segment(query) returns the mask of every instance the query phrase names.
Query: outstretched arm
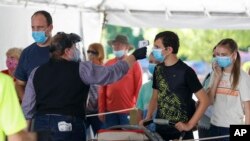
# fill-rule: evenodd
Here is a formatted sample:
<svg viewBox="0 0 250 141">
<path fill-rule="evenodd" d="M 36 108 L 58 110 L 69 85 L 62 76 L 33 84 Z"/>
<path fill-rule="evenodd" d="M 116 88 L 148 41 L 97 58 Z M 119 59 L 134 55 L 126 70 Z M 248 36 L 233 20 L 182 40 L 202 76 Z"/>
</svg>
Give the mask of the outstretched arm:
<svg viewBox="0 0 250 141">
<path fill-rule="evenodd" d="M 95 84 L 106 85 L 110 83 L 112 83 L 118 80 L 127 73 L 130 67 L 132 67 L 133 63 L 137 61 L 136 60 L 145 58 L 146 56 L 146 47 L 142 48 L 140 48 L 136 50 L 133 54 L 128 56 L 124 61 L 117 61 L 119 62 L 111 66 L 101 66 L 93 64 L 90 62 L 81 62 L 79 68 L 79 73 L 82 80 L 85 84 Z"/>
</svg>

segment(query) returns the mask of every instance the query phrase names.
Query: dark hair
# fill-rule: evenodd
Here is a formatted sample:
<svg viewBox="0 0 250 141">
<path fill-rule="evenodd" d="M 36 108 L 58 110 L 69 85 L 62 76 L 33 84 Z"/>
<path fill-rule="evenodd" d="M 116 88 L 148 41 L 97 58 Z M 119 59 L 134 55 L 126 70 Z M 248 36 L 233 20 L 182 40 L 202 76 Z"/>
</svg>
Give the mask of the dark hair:
<svg viewBox="0 0 250 141">
<path fill-rule="evenodd" d="M 58 32 L 52 39 L 50 49 L 51 57 L 54 58 L 60 58 L 61 55 L 63 55 L 66 48 L 71 48 L 73 45 L 74 44 L 80 41 L 81 41 L 81 37 L 78 35 L 74 33 L 67 34 L 63 32 Z"/>
<path fill-rule="evenodd" d="M 170 47 L 174 48 L 173 49 L 173 54 L 177 54 L 178 53 L 179 45 L 179 39 L 177 34 L 171 31 L 165 31 L 158 33 L 155 37 L 154 41 L 156 41 L 158 39 L 162 39 L 162 42 L 165 48 Z"/>
<path fill-rule="evenodd" d="M 52 24 L 53 24 L 52 18 L 50 14 L 51 13 L 46 12 L 48 11 L 41 10 L 40 11 L 36 11 L 32 16 L 31 18 L 36 15 L 42 14 L 40 15 L 42 15 L 46 18 L 47 22 L 47 24 L 48 26 Z"/>
<path fill-rule="evenodd" d="M 232 89 L 235 90 L 239 82 L 240 73 L 241 61 L 240 55 L 238 51 L 238 46 L 236 42 L 233 39 L 228 38 L 221 40 L 216 46 L 216 47 L 221 46 L 222 46 L 230 50 L 231 53 L 236 52 L 237 52 L 237 57 L 233 65 L 233 67 L 231 73 L 230 79 L 233 78 L 232 82 L 231 86 L 232 84 Z"/>
</svg>

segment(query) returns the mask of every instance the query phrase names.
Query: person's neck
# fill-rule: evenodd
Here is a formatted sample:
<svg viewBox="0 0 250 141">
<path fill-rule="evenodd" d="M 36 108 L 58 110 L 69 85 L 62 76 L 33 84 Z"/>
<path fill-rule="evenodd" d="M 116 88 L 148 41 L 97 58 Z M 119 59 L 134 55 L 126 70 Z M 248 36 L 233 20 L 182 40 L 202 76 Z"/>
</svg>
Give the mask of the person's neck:
<svg viewBox="0 0 250 141">
<path fill-rule="evenodd" d="M 225 67 L 223 71 L 226 73 L 231 73 L 233 68 L 233 65 L 230 66 L 226 68 Z"/>
<path fill-rule="evenodd" d="M 11 77 L 14 77 L 14 70 L 9 70 L 8 68 L 8 72 Z"/>
<path fill-rule="evenodd" d="M 71 60 L 67 55 L 63 54 L 63 55 L 59 57 L 59 58 L 69 61 Z"/>
<path fill-rule="evenodd" d="M 171 55 L 166 58 L 165 58 L 164 62 L 165 66 L 171 66 L 177 63 L 179 59 L 178 59 L 176 55 L 173 54 Z"/>
<path fill-rule="evenodd" d="M 45 43 L 38 43 L 36 44 L 40 47 L 48 47 L 50 45 L 52 37 L 51 39 L 50 35 L 47 40 L 46 39 Z"/>
<path fill-rule="evenodd" d="M 99 60 L 95 59 L 90 60 L 93 61 L 91 62 L 97 65 L 102 65 L 102 64 Z"/>
</svg>

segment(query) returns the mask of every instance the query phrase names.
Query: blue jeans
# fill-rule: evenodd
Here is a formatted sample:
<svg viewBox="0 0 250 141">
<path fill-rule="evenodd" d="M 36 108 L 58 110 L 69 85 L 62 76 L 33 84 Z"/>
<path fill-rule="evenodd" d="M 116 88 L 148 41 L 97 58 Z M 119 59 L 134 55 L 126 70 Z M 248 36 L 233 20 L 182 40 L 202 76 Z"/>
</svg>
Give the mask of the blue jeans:
<svg viewBox="0 0 250 141">
<path fill-rule="evenodd" d="M 50 137 L 52 141 L 86 141 L 86 136 L 85 129 L 84 118 L 70 116 L 56 115 L 37 115 L 35 116 L 34 127 L 34 131 L 39 132 L 48 132 Z M 59 122 L 60 123 L 63 122 L 73 127 L 71 129 L 67 128 L 63 128 L 66 126 L 59 126 Z M 59 129 L 60 127 L 60 131 Z"/>
<path fill-rule="evenodd" d="M 228 135 L 230 134 L 230 128 L 220 127 L 216 126 L 211 124 L 210 131 L 211 137 L 219 136 Z M 229 137 L 225 138 L 224 138 L 209 140 L 212 141 L 229 141 Z"/>
<path fill-rule="evenodd" d="M 211 124 L 210 123 L 210 117 L 208 117 L 208 116 L 204 114 L 200 120 L 198 126 L 198 130 L 199 138 L 206 138 L 211 136 L 210 131 L 211 133 L 210 128 Z M 205 140 L 203 141 L 207 141 L 209 140 Z"/>
<path fill-rule="evenodd" d="M 105 117 L 105 128 L 108 128 L 112 126 L 119 125 L 127 125 L 129 124 L 129 120 L 128 118 L 129 114 L 121 113 L 115 113 L 113 114 L 107 114 Z"/>
</svg>

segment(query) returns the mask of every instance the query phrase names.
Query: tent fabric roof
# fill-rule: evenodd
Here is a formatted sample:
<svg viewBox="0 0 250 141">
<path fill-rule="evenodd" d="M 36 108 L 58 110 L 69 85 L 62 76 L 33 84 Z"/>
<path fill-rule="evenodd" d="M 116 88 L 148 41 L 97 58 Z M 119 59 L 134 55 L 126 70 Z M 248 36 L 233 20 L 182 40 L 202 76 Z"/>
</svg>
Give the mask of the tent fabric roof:
<svg viewBox="0 0 250 141">
<path fill-rule="evenodd" d="M 250 29 L 250 0 L 1 0 L 0 3 L 10 5 L 24 5 L 25 7 L 39 5 L 52 6 L 66 8 L 76 8 L 84 12 L 104 12 L 106 16 L 106 23 L 116 25 L 126 26 L 141 27 L 154 27 L 177 28 L 193 28 L 212 29 L 216 28 L 223 29 Z"/>
</svg>

